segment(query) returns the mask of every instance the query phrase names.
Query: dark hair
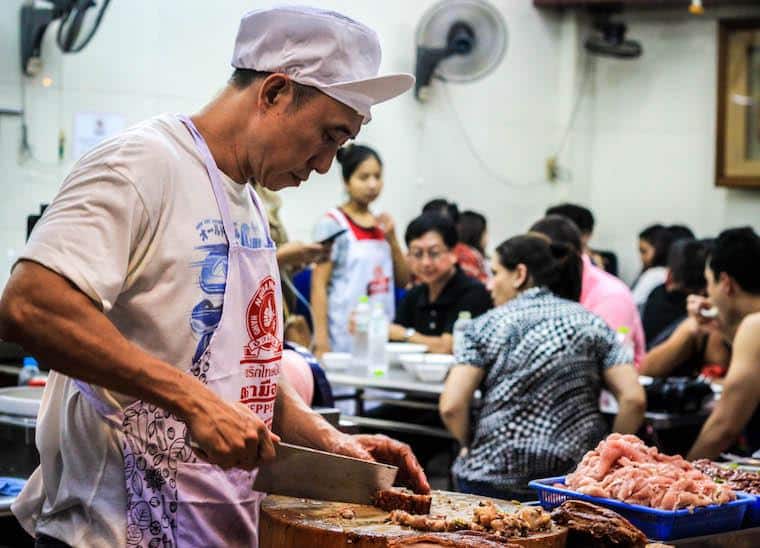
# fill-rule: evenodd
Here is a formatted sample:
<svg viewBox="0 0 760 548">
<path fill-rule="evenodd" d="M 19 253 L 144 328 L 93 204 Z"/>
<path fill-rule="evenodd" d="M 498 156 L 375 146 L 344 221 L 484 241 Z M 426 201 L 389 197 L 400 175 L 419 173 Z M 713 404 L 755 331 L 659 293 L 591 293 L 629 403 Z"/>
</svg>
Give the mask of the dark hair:
<svg viewBox="0 0 760 548">
<path fill-rule="evenodd" d="M 671 234 L 673 242 L 677 241 L 681 239 L 694 239 L 695 237 L 694 233 L 688 226 L 675 224 L 667 227 L 668 232 Z"/>
<path fill-rule="evenodd" d="M 343 180 L 347 183 L 360 164 L 369 158 L 374 157 L 382 168 L 382 161 L 378 153 L 373 149 L 364 145 L 351 143 L 337 150 L 336 157 L 337 161 L 341 165 L 341 169 Z"/>
<path fill-rule="evenodd" d="M 577 254 L 581 252 L 581 234 L 575 223 L 564 216 L 558 215 L 547 215 L 532 225 L 530 232 L 536 232 L 546 235 L 552 242 L 566 244 L 574 248 Z"/>
<path fill-rule="evenodd" d="M 654 224 L 646 228 L 639 233 L 639 239 L 649 243 L 655 250 L 651 266 L 667 266 L 668 255 L 673 239 L 673 233 L 667 228 L 660 224 Z"/>
<path fill-rule="evenodd" d="M 422 213 L 431 212 L 438 212 L 450 218 L 455 224 L 459 222 L 460 215 L 458 207 L 456 203 L 450 202 L 443 198 L 437 198 L 427 202 L 422 209 Z"/>
<path fill-rule="evenodd" d="M 260 71 L 249 69 L 236 68 L 227 82 L 237 89 L 244 89 L 251 85 L 253 82 L 264 79 L 275 72 Z M 293 87 L 293 107 L 296 109 L 322 92 L 314 87 L 305 85 L 291 80 Z"/>
<path fill-rule="evenodd" d="M 722 271 L 732 277 L 743 290 L 752 294 L 760 294 L 760 238 L 750 226 L 728 229 L 721 232 L 715 241 L 715 246 L 707 260 L 716 280 Z"/>
<path fill-rule="evenodd" d="M 459 221 L 457 225 L 459 240 L 460 241 L 476 249 L 482 253 L 486 253 L 482 246 L 482 238 L 487 226 L 486 218 L 481 214 L 474 211 L 465 211 L 460 214 Z"/>
<path fill-rule="evenodd" d="M 536 234 L 527 234 L 513 237 L 500 244 L 496 249 L 500 264 L 505 268 L 513 270 L 520 264 L 524 264 L 533 281 L 535 286 L 546 286 L 558 296 L 571 300 L 578 301 L 581 293 L 582 267 L 580 255 L 571 245 L 561 242 L 549 242 L 546 237 Z"/>
<path fill-rule="evenodd" d="M 705 262 L 711 246 L 711 240 L 682 239 L 672 243 L 668 258 L 668 267 L 670 271 L 671 280 L 681 292 L 698 294 L 704 292 L 706 283 L 704 276 Z"/>
<path fill-rule="evenodd" d="M 560 215 L 568 218 L 576 225 L 582 234 L 590 234 L 593 230 L 595 224 L 595 220 L 593 214 L 589 209 L 582 206 L 570 203 L 565 203 L 550 207 L 546 210 L 545 215 Z"/>
<path fill-rule="evenodd" d="M 407 248 L 412 241 L 422 237 L 425 234 L 432 231 L 439 234 L 447 248 L 451 249 L 456 246 L 458 240 L 456 228 L 453 222 L 446 216 L 440 213 L 431 211 L 423 214 L 411 221 L 406 230 L 405 235 L 405 240 Z"/>
</svg>

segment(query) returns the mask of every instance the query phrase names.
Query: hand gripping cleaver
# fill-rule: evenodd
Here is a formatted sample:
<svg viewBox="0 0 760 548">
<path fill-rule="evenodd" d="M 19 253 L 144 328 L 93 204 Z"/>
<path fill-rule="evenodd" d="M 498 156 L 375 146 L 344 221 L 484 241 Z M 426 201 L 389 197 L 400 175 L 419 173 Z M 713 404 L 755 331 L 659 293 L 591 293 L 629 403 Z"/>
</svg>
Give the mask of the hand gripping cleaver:
<svg viewBox="0 0 760 548">
<path fill-rule="evenodd" d="M 378 490 L 391 488 L 397 472 L 398 467 L 335 454 L 280 442 L 276 446 L 276 456 L 274 460 L 261 464 L 253 484 L 253 489 L 264 493 L 319 500 L 364 504 L 371 504 L 373 497 Z"/>
</svg>

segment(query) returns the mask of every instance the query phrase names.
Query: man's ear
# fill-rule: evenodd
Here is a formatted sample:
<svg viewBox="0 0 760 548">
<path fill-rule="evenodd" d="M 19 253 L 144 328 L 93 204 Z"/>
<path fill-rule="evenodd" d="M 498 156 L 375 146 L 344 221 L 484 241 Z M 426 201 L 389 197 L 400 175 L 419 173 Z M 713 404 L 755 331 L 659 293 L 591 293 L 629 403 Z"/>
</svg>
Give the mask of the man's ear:
<svg viewBox="0 0 760 548">
<path fill-rule="evenodd" d="M 262 109 L 268 109 L 290 99 L 290 95 L 292 88 L 292 82 L 286 74 L 276 73 L 265 78 L 262 83 L 258 91 L 258 100 L 259 104 Z"/>
<path fill-rule="evenodd" d="M 719 276 L 719 282 L 721 290 L 728 296 L 734 296 L 736 293 L 736 282 L 725 272 L 721 272 Z"/>
<path fill-rule="evenodd" d="M 666 289 L 670 291 L 674 289 L 672 270 L 668 268 L 667 270 L 666 279 L 664 284 Z"/>
</svg>

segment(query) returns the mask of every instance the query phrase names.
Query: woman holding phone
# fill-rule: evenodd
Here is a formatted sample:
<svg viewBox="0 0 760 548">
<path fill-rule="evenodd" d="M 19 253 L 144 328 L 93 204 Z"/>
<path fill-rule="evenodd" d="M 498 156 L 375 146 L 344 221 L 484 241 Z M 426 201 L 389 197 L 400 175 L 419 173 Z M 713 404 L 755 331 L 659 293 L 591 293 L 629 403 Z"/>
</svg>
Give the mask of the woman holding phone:
<svg viewBox="0 0 760 548">
<path fill-rule="evenodd" d="M 373 302 L 381 302 L 389 318 L 393 319 L 395 311 L 394 296 L 395 284 L 406 285 L 409 275 L 406 260 L 396 237 L 393 218 L 386 213 L 374 214 L 369 207 L 379 196 L 383 187 L 382 162 L 377 152 L 369 147 L 361 145 L 349 145 L 338 150 L 336 157 L 341 167 L 343 179 L 348 198 L 344 204 L 327 212 L 315 227 L 315 236 L 318 242 L 334 236 L 330 260 L 316 265 L 313 272 L 311 294 L 315 335 L 315 354 L 319 356 L 328 351 L 351 351 L 351 336 L 348 330 L 349 318 L 360 297 L 367 294 Z"/>
</svg>

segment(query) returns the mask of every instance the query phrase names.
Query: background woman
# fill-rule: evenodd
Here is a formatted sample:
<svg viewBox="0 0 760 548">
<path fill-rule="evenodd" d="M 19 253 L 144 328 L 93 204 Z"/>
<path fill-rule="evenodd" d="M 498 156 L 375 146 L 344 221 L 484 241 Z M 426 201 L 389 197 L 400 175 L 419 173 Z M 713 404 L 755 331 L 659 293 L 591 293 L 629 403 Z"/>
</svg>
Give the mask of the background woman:
<svg viewBox="0 0 760 548">
<path fill-rule="evenodd" d="M 463 260 L 462 253 L 458 255 L 460 267 L 464 270 L 466 274 L 477 279 L 483 283 L 487 283 L 490 277 L 490 271 L 485 257 L 488 238 L 486 218 L 481 214 L 474 211 L 465 211 L 460 214 L 457 229 L 459 236 L 459 242 L 458 247 L 466 247 L 468 260 Z"/>
<path fill-rule="evenodd" d="M 667 262 L 670 247 L 673 241 L 673 236 L 666 226 L 655 224 L 644 229 L 639 235 L 638 247 L 642 265 L 642 270 L 633 285 L 632 290 L 634 301 L 641 311 L 649 295 L 654 288 L 665 283 L 667 276 Z"/>
<path fill-rule="evenodd" d="M 409 275 L 406 260 L 396 238 L 393 219 L 386 213 L 375 215 L 369 207 L 379 196 L 383 188 L 382 162 L 376 151 L 364 145 L 350 145 L 339 150 L 336 157 L 342 168 L 342 175 L 348 199 L 342 206 L 331 210 L 319 221 L 315 229 L 316 234 L 333 234 L 339 230 L 346 230 L 334 240 L 330 260 L 316 265 L 312 275 L 311 298 L 314 316 L 315 352 L 318 357 L 329 350 L 346 352 L 351 350 L 351 336 L 348 329 L 349 316 L 362 295 L 368 295 L 372 301 L 382 302 L 389 320 L 395 316 L 394 294 L 395 284 L 406 285 Z"/>
<path fill-rule="evenodd" d="M 602 320 L 577 303 L 581 286 L 581 259 L 577 252 L 562 244 L 550 244 L 544 236 L 529 234 L 508 239 L 497 248 L 493 279 L 489 285 L 496 308 L 474 320 L 465 333 L 463 346 L 456 351 L 457 365 L 450 371 L 439 405 L 444 423 L 463 448 L 452 469 L 459 491 L 509 499 L 525 500 L 533 497 L 527 486 L 529 479 L 561 475 L 570 470 L 588 450 L 607 434 L 607 425 L 597 402 L 603 385 L 613 392 L 621 406 L 612 429 L 625 433 L 635 432 L 643 420 L 645 396 L 638 382 L 631 351 L 617 344 L 615 334 Z M 471 403 L 476 389 L 482 392 L 481 407 L 471 416 Z"/>
</svg>

